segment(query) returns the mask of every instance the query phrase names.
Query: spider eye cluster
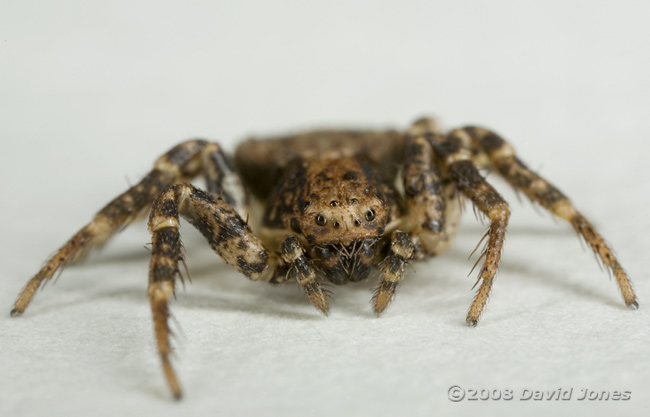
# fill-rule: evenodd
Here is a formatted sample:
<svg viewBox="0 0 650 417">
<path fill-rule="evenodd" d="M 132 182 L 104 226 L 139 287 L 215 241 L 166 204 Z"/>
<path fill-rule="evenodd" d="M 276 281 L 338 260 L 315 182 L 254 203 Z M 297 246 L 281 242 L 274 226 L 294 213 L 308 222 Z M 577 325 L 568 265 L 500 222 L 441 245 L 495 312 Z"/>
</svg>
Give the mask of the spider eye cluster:
<svg viewBox="0 0 650 417">
<path fill-rule="evenodd" d="M 315 216 L 315 223 L 319 226 L 326 226 L 328 222 L 328 218 L 324 214 L 320 213 Z M 375 220 L 376 216 L 376 212 L 372 209 L 368 209 L 365 213 L 364 218 L 368 222 Z M 331 223 L 333 228 L 337 229 L 341 227 L 341 221 L 336 220 Z M 358 217 L 353 220 L 353 226 L 357 227 L 361 226 L 362 222 Z M 338 206 L 338 202 L 332 201 L 329 206 L 335 207 Z"/>
</svg>

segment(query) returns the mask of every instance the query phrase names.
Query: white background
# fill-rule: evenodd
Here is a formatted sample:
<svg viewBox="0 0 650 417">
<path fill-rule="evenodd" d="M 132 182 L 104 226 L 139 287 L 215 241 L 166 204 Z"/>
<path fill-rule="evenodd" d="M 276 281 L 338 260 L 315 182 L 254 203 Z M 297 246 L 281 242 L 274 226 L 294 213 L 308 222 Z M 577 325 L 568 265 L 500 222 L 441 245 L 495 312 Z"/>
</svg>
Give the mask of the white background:
<svg viewBox="0 0 650 417">
<path fill-rule="evenodd" d="M 320 416 L 472 414 L 639 415 L 650 406 L 649 292 L 647 255 L 650 251 L 648 156 L 650 149 L 650 4 L 646 1 L 399 1 L 272 2 L 268 1 L 105 2 L 3 0 L 0 4 L 0 60 L 1 226 L 0 335 L 0 415 L 246 415 Z M 580 244 L 570 227 L 520 201 L 496 175 L 489 176 L 511 203 L 513 215 L 499 275 L 488 307 L 477 329 L 463 325 L 476 275 L 466 276 L 474 261 L 466 259 L 485 229 L 468 213 L 455 243 L 445 256 L 414 266 L 390 309 L 379 319 L 370 314 L 370 283 L 335 288 L 330 317 L 321 317 L 294 286 L 276 288 L 248 281 L 224 265 L 190 227 L 182 227 L 192 282 L 171 306 L 179 327 L 175 365 L 186 395 L 181 403 L 171 401 L 156 355 L 146 291 L 149 237 L 143 222 L 130 227 L 89 261 L 66 270 L 56 284 L 39 293 L 23 318 L 8 317 L 15 295 L 46 258 L 103 205 L 146 173 L 154 159 L 178 141 L 197 136 L 218 140 L 230 149 L 244 136 L 319 126 L 404 127 L 423 114 L 436 114 L 447 127 L 473 123 L 492 127 L 510 140 L 526 162 L 566 192 L 610 242 L 633 279 L 642 305 L 638 312 L 625 309 L 615 284 Z M 513 390 L 516 399 L 452 403 L 446 397 L 452 384 L 468 389 Z M 521 401 L 524 390 L 553 390 L 574 388 L 571 401 Z M 630 401 L 578 401 L 581 389 L 631 391 Z"/>
</svg>

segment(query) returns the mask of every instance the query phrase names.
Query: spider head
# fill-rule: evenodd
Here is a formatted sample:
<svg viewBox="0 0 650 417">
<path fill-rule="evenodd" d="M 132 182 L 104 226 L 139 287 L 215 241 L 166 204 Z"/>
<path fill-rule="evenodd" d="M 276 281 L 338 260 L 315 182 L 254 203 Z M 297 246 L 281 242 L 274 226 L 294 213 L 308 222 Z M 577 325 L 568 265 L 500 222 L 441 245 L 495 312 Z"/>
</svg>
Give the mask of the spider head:
<svg viewBox="0 0 650 417">
<path fill-rule="evenodd" d="M 312 163 L 310 167 L 315 171 L 307 172 L 309 193 L 305 193 L 301 213 L 292 224 L 293 230 L 304 235 L 312 249 L 311 257 L 321 265 L 321 269 L 329 280 L 338 283 L 359 280 L 366 277 L 373 261 L 377 242 L 383 235 L 391 214 L 389 199 L 372 169 L 355 160 L 338 160 Z"/>
<path fill-rule="evenodd" d="M 383 234 L 388 220 L 389 214 L 381 200 L 374 193 L 370 192 L 365 195 L 350 194 L 347 199 L 330 196 L 323 201 L 312 203 L 305 212 L 301 226 L 301 230 L 312 248 L 312 257 L 320 264 L 320 268 L 328 280 L 338 284 L 350 281 L 358 281 L 366 277 L 371 268 L 375 253 L 376 243 Z"/>
<path fill-rule="evenodd" d="M 361 241 L 377 239 L 382 236 L 390 217 L 390 208 L 386 200 L 385 194 L 381 192 L 357 165 L 355 170 L 350 167 L 342 167 L 337 164 L 331 164 L 325 166 L 308 187 L 310 194 L 304 198 L 300 215 L 296 220 L 294 231 L 303 234 L 312 247 L 319 246 L 336 245 L 342 248 L 349 248 Z"/>
<path fill-rule="evenodd" d="M 309 205 L 304 214 L 300 223 L 300 229 L 312 246 L 337 244 L 342 247 L 348 247 L 362 240 L 379 238 L 383 233 L 389 217 L 380 199 L 375 196 L 357 196 L 353 194 L 348 198 L 344 199 L 339 196 L 326 196 L 325 201 L 317 201 Z"/>
</svg>

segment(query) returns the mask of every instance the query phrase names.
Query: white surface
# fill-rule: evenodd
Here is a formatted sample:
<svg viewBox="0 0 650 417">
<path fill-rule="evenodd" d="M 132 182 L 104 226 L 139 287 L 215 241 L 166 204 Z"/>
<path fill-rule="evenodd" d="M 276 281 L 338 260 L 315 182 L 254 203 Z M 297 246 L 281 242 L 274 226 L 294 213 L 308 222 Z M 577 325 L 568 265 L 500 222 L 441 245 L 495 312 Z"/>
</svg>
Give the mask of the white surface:
<svg viewBox="0 0 650 417">
<path fill-rule="evenodd" d="M 5 2 L 0 7 L 0 120 L 2 193 L 0 247 L 4 266 L 0 289 L 0 376 L 0 416 L 69 415 L 265 415 L 304 416 L 479 414 L 639 415 L 650 406 L 647 378 L 650 371 L 647 255 L 650 251 L 649 193 L 650 83 L 650 3 L 645 1 L 449 2 L 309 2 L 109 2 Z M 484 229 L 469 212 L 455 244 L 445 256 L 414 267 L 390 309 L 379 320 L 370 313 L 370 284 L 334 288 L 330 318 L 320 317 L 295 287 L 275 288 L 247 281 L 220 262 L 190 227 L 183 228 L 192 282 L 171 306 L 180 326 L 175 364 L 186 395 L 181 403 L 171 401 L 156 357 L 146 293 L 148 253 L 142 246 L 150 239 L 142 222 L 128 229 L 88 262 L 65 271 L 57 283 L 39 293 L 23 318 L 8 317 L 14 297 L 43 261 L 108 200 L 145 174 L 155 157 L 183 138 L 201 136 L 216 139 L 229 146 L 246 135 L 321 125 L 403 126 L 424 113 L 437 114 L 448 127 L 473 122 L 494 128 L 512 141 L 524 160 L 567 192 L 612 244 L 633 279 L 642 305 L 638 312 L 625 309 L 615 284 L 579 244 L 571 229 L 522 203 L 494 175 L 490 177 L 512 203 L 512 221 L 498 278 L 487 310 L 477 329 L 466 328 L 463 321 L 472 296 L 468 256 Z M 516 400 L 451 403 L 447 398 L 447 388 L 456 384 L 466 389 L 513 389 Z M 523 390 L 551 390 L 574 388 L 572 401 L 520 401 Z M 630 401 L 577 401 L 580 389 L 631 391 Z"/>
</svg>

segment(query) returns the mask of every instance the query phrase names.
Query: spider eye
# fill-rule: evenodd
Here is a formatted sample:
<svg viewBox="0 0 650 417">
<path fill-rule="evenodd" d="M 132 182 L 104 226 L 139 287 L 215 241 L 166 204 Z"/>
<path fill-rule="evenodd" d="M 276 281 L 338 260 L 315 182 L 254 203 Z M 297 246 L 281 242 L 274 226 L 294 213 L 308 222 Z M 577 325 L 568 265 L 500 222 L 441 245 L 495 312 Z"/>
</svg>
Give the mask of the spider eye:
<svg viewBox="0 0 650 417">
<path fill-rule="evenodd" d="M 320 214 L 316 216 L 316 222 L 319 226 L 323 226 L 325 225 L 327 221 L 325 217 L 322 215 Z"/>
<path fill-rule="evenodd" d="M 336 207 L 338 204 L 338 202 L 336 201 L 331 201 L 330 204 L 332 207 Z"/>
<path fill-rule="evenodd" d="M 354 225 L 357 227 L 361 225 L 361 221 L 359 219 L 355 219 L 354 221 Z"/>
<path fill-rule="evenodd" d="M 371 221 L 374 220 L 376 215 L 375 214 L 374 210 L 370 209 L 366 212 L 366 216 L 365 217 L 367 221 Z"/>
<path fill-rule="evenodd" d="M 333 225 L 334 228 L 338 228 L 340 227 L 340 223 L 338 222 L 334 222 Z"/>
</svg>

